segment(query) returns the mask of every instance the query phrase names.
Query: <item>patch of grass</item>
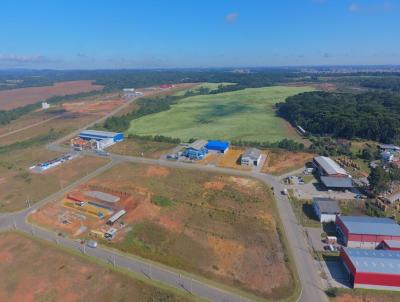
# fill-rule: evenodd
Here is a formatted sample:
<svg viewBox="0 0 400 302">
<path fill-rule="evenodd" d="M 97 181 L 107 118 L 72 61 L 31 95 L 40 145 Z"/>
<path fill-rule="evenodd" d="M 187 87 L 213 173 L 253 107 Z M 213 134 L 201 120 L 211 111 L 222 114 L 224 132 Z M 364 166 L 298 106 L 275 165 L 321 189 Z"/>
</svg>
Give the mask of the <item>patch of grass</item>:
<svg viewBox="0 0 400 302">
<path fill-rule="evenodd" d="M 173 203 L 174 202 L 170 199 L 166 197 L 157 195 L 155 196 L 153 196 L 151 202 L 161 207 L 168 207 L 172 205 Z"/>
<path fill-rule="evenodd" d="M 321 227 L 320 223 L 317 219 L 312 208 L 311 201 L 300 200 L 294 197 L 290 194 L 291 195 L 289 199 L 295 214 L 299 222 L 305 227 Z"/>
<path fill-rule="evenodd" d="M 283 101 L 289 96 L 314 89 L 309 87 L 295 87 L 273 86 L 275 87 L 253 88 L 211 95 L 202 95 L 184 98 L 174 105 L 169 110 L 141 117 L 131 121 L 131 126 L 127 132 L 138 135 L 162 135 L 181 139 L 186 142 L 191 138 L 221 139 L 234 140 L 246 139 L 250 141 L 271 142 L 279 141 L 285 138 L 300 139 L 296 132 L 291 129 L 284 120 L 276 116 L 274 107 L 276 103 Z"/>
<path fill-rule="evenodd" d="M 7 255 L 12 255 L 8 261 L 3 261 L 0 267 L 0 290 L 2 301 L 26 301 L 35 296 L 34 301 L 60 301 L 65 300 L 67 296 L 72 297 L 74 301 L 100 302 L 111 301 L 159 301 L 167 302 L 178 301 L 182 302 L 195 301 L 201 301 L 195 296 L 190 296 L 185 293 L 150 280 L 132 272 L 119 268 L 115 269 L 101 261 L 66 248 L 36 238 L 32 238 L 22 233 L 7 232 L 0 234 L 0 250 Z M 44 286 L 39 288 L 32 286 L 26 287 L 26 280 L 32 280 Z M 112 284 L 112 286 L 99 286 L 99 284 Z M 60 283 L 64 286 L 54 286 Z M 20 287 L 26 288 L 21 292 Z M 85 290 L 78 290 L 84 286 Z M 34 258 L 34 263 L 30 260 Z"/>
</svg>

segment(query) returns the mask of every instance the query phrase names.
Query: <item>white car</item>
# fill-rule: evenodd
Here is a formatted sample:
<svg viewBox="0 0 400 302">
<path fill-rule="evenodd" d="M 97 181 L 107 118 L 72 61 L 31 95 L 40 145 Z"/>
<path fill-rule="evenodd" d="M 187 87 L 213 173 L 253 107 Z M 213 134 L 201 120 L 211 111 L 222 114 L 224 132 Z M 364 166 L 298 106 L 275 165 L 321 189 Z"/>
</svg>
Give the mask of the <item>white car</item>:
<svg viewBox="0 0 400 302">
<path fill-rule="evenodd" d="M 87 246 L 91 248 L 96 248 L 98 244 L 97 242 L 93 240 L 89 240 L 87 243 Z"/>
</svg>

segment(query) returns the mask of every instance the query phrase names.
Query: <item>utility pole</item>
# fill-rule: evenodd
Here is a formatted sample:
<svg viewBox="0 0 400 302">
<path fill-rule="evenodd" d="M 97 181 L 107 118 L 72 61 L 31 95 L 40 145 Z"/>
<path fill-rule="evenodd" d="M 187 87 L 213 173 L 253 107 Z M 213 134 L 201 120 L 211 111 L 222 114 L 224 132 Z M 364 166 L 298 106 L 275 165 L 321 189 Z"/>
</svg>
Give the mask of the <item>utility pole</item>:
<svg viewBox="0 0 400 302">
<path fill-rule="evenodd" d="M 113 257 L 113 265 L 115 269 L 116 263 L 116 258 L 114 254 Z"/>
<path fill-rule="evenodd" d="M 14 229 L 17 229 L 17 226 L 16 221 L 14 216 L 13 219 L 13 223 Z"/>
</svg>

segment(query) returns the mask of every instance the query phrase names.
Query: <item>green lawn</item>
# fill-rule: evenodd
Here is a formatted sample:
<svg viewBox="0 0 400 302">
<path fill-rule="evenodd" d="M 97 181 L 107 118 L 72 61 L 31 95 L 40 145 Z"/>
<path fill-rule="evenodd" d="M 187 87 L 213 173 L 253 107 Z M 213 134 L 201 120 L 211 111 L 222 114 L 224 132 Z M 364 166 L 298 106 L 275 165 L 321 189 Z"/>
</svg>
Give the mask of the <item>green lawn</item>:
<svg viewBox="0 0 400 302">
<path fill-rule="evenodd" d="M 146 116 L 133 120 L 128 133 L 140 135 L 162 135 L 187 140 L 192 138 L 215 139 L 265 141 L 273 142 L 286 138 L 300 139 L 296 132 L 282 119 L 275 115 L 274 104 L 283 101 L 289 96 L 304 92 L 314 90 L 310 87 L 295 87 L 273 86 L 275 87 L 253 88 L 213 95 L 203 95 L 190 97 L 183 99 L 177 104 L 172 106 L 170 110 Z"/>
</svg>

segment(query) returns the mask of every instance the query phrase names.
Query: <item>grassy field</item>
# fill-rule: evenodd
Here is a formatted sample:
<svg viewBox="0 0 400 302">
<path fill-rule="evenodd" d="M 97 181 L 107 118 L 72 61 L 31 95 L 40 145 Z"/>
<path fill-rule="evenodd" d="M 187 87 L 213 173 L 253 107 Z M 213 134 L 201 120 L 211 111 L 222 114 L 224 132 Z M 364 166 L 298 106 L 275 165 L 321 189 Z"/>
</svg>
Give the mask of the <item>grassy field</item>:
<svg viewBox="0 0 400 302">
<path fill-rule="evenodd" d="M 177 145 L 173 144 L 164 142 L 157 142 L 138 139 L 132 139 L 128 138 L 123 141 L 108 148 L 107 147 L 107 151 L 118 154 L 134 156 L 140 156 L 152 158 L 160 158 L 160 156 L 167 153 Z"/>
<path fill-rule="evenodd" d="M 176 293 L 163 288 L 159 288 L 150 282 L 133 278 L 130 274 L 120 272 L 112 269 L 108 266 L 89 261 L 86 257 L 71 253 L 44 242 L 16 233 L 2 233 L 0 237 L 0 301 L 16 302 L 43 301 L 93 302 L 126 301 L 140 301 L 149 302 L 160 301 L 171 302 L 175 301 L 179 302 L 194 301 L 194 299 L 181 296 Z"/>
<path fill-rule="evenodd" d="M 15 211 L 25 207 L 27 198 L 32 204 L 38 201 L 68 185 L 74 181 L 84 176 L 88 173 L 107 163 L 108 159 L 89 157 L 75 159 L 40 174 L 31 173 L 28 168 L 36 163 L 53 158 L 60 154 L 51 152 L 40 146 L 33 146 L 31 147 L 17 149 L 11 152 L 4 153 L 0 153 L 0 212 Z"/>
<path fill-rule="evenodd" d="M 120 231 L 114 242 L 102 242 L 112 247 L 208 278 L 214 281 L 246 291 L 261 297 L 275 300 L 288 298 L 293 294 L 295 287 L 292 268 L 286 251 L 282 242 L 283 238 L 274 203 L 267 188 L 256 180 L 202 172 L 124 163 L 113 168 L 87 183 L 90 185 L 111 188 L 129 193 L 132 197 L 130 204 L 124 206 L 128 212 L 123 219 L 125 228 Z"/>
<path fill-rule="evenodd" d="M 222 82 L 224 83 L 204 83 L 198 84 L 193 87 L 192 88 L 183 90 L 176 93 L 173 95 L 179 96 L 183 95 L 189 90 L 190 90 L 195 92 L 202 88 L 206 88 L 212 91 L 217 89 L 219 85 L 227 86 L 228 85 L 233 85 L 233 83 L 228 83 Z"/>
<path fill-rule="evenodd" d="M 142 117 L 131 122 L 131 126 L 128 132 L 139 135 L 163 135 L 187 140 L 191 138 L 217 139 L 263 141 L 276 141 L 286 138 L 300 139 L 296 132 L 286 122 L 275 115 L 274 105 L 278 102 L 284 101 L 286 97 L 314 89 L 310 87 L 294 87 L 274 86 L 276 87 L 255 88 L 212 95 L 204 95 L 185 98 L 171 108 L 170 110 Z"/>
</svg>

